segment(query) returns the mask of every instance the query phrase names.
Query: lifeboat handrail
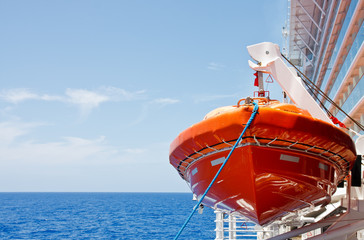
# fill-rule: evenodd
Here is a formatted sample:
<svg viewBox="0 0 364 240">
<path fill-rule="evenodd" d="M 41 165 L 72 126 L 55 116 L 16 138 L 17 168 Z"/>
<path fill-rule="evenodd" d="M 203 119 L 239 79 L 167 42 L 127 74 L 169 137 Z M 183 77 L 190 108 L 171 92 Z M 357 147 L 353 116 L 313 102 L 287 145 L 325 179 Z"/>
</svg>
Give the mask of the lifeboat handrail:
<svg viewBox="0 0 364 240">
<path fill-rule="evenodd" d="M 194 160 L 194 158 L 190 157 L 187 155 L 185 155 L 186 158 Z"/>
<path fill-rule="evenodd" d="M 213 151 L 217 151 L 218 149 L 212 147 L 207 144 L 206 143 L 206 147 L 213 150 Z"/>
<path fill-rule="evenodd" d="M 222 140 L 224 143 L 230 146 L 234 146 L 234 145 L 229 143 L 224 140 Z"/>
<path fill-rule="evenodd" d="M 255 135 L 254 134 L 254 139 L 259 146 L 261 145 L 259 141 L 257 139 Z"/>
<path fill-rule="evenodd" d="M 190 220 L 197 209 L 200 205 L 210 189 L 216 180 L 222 170 L 230 158 L 232 154 L 238 145 L 238 144 L 242 138 L 248 128 L 249 128 L 255 117 L 258 112 L 259 108 L 258 104 L 253 102 L 254 106 L 254 108 L 251 115 L 242 132 L 239 137 L 230 151 L 228 155 L 213 179 L 212 180 L 202 196 L 199 201 L 195 206 L 187 219 L 173 240 L 177 240 L 180 235 Z"/>
<path fill-rule="evenodd" d="M 299 141 L 297 141 L 293 143 L 287 147 L 289 149 L 293 146 L 297 144 Z"/>
<path fill-rule="evenodd" d="M 297 141 L 293 142 L 294 141 L 283 140 L 276 137 L 273 139 L 257 137 L 256 135 L 251 136 L 246 136 L 241 139 L 238 144 L 238 147 L 243 147 L 247 144 L 250 145 L 254 143 L 248 143 L 244 144 L 240 143 L 245 139 L 252 138 L 255 142 L 256 145 L 274 148 L 284 149 L 288 149 L 296 151 L 303 152 L 316 155 L 325 158 L 334 164 L 339 168 L 345 173 L 349 172 L 348 171 L 348 166 L 351 164 L 345 158 L 336 152 L 331 151 L 330 149 L 326 149 L 316 145 L 309 145 L 306 143 Z M 225 144 L 230 145 L 229 147 L 221 148 L 216 149 L 216 148 L 211 147 L 206 144 L 206 148 L 213 150 L 202 155 L 201 153 L 204 149 L 197 151 L 200 155 L 196 157 L 191 157 L 197 154 L 195 152 L 189 156 L 186 156 L 186 159 L 189 159 L 193 161 L 187 162 L 187 166 L 180 165 L 186 161 L 182 160 L 178 168 L 178 172 L 184 180 L 184 175 L 187 169 L 194 163 L 200 159 L 209 155 L 224 151 L 231 150 L 233 145 L 227 142 L 233 142 L 238 140 L 231 140 L 227 141 L 221 140 L 222 142 L 219 144 Z M 283 142 L 290 143 L 290 145 L 286 146 L 278 144 L 271 144 L 277 142 Z M 270 142 L 266 143 L 260 142 L 258 139 L 264 139 Z M 302 147 L 306 146 L 307 149 L 300 148 L 296 148 L 297 145 L 300 145 Z M 338 160 L 330 160 L 335 156 L 339 158 Z M 181 171 L 180 167 L 185 169 Z M 326 155 L 330 154 L 331 156 Z M 317 151 L 310 151 L 315 150 Z"/>
<path fill-rule="evenodd" d="M 316 145 L 313 146 L 305 150 L 305 152 L 309 152 L 309 150 L 316 148 Z M 336 153 L 335 155 L 337 155 Z"/>
<path fill-rule="evenodd" d="M 242 98 L 238 101 L 237 106 L 238 107 L 240 107 L 241 102 L 247 100 L 247 99 L 256 100 L 258 101 L 258 104 L 267 103 L 269 103 L 271 101 L 275 101 L 277 100 L 272 100 L 266 97 L 256 97 L 252 98 L 248 97 L 249 98 Z"/>
<path fill-rule="evenodd" d="M 267 146 L 268 146 L 272 143 L 277 140 L 278 137 L 276 137 L 268 143 L 267 142 Z"/>
</svg>

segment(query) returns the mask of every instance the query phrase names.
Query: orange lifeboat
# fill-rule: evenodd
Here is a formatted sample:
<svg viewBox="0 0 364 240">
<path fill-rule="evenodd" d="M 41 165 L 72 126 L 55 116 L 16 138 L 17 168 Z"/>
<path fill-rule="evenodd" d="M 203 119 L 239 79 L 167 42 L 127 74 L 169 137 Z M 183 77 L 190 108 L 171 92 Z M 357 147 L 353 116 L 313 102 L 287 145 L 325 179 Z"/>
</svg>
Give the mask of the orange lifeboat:
<svg viewBox="0 0 364 240">
<path fill-rule="evenodd" d="M 333 125 L 321 120 L 314 118 L 306 111 L 292 104 L 283 103 L 265 98 L 255 98 L 259 106 L 259 112 L 232 154 L 229 160 L 202 202 L 209 207 L 222 209 L 228 212 L 237 212 L 249 218 L 258 224 L 265 225 L 293 211 L 310 206 L 329 203 L 332 195 L 336 190 L 337 185 L 346 177 L 356 158 L 355 147 L 351 138 L 345 132 Z M 249 98 L 242 104 L 245 99 L 240 100 L 236 106 L 229 106 L 216 109 L 208 114 L 202 121 L 190 127 L 181 133 L 172 143 L 170 147 L 170 162 L 176 169 L 180 175 L 190 186 L 192 191 L 200 199 L 229 153 L 244 128 L 254 109 Z"/>
</svg>

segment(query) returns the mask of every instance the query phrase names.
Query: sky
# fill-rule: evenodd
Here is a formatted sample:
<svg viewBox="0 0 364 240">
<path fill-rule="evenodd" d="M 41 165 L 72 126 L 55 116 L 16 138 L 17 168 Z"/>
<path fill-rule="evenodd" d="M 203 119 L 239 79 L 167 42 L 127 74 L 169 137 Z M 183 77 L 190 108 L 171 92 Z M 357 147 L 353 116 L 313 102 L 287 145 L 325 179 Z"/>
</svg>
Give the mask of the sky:
<svg viewBox="0 0 364 240">
<path fill-rule="evenodd" d="M 287 0 L 237 1 L 197 0 L 154 0 L 116 1 L 74 0 L 53 1 L 1 0 L 0 8 L 0 192 L 190 192 L 189 188 L 169 163 L 169 145 L 180 132 L 203 119 L 205 114 L 217 107 L 236 104 L 239 99 L 252 95 L 255 90 L 253 72 L 248 65 L 249 56 L 245 46 L 267 41 L 283 45 L 282 28 L 287 17 Z M 281 99 L 281 91 L 276 85 L 270 83 L 271 98 Z"/>
</svg>

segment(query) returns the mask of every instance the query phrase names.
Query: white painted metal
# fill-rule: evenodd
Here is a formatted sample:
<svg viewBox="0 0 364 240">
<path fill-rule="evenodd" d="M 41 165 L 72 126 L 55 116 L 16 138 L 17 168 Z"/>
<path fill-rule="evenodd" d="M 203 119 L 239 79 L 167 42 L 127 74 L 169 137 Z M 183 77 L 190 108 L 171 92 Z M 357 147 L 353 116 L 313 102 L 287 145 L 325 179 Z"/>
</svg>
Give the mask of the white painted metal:
<svg viewBox="0 0 364 240">
<path fill-rule="evenodd" d="M 257 73 L 258 83 L 259 93 L 262 93 L 263 94 L 263 98 L 264 96 L 265 98 L 264 89 L 263 74 L 260 72 Z M 260 98 L 260 95 L 259 96 Z"/>
<path fill-rule="evenodd" d="M 355 144 L 357 155 L 364 155 L 364 135 L 362 135 L 351 129 L 349 129 L 349 131 L 357 136 L 358 136 L 358 137 L 355 142 Z"/>
<path fill-rule="evenodd" d="M 229 240 L 236 240 L 236 219 L 234 215 L 232 214 L 230 214 L 228 218 L 229 220 L 228 228 L 229 230 Z"/>
<path fill-rule="evenodd" d="M 271 240 L 281 240 L 291 238 L 297 236 L 298 236 L 304 233 L 309 232 L 318 228 L 324 227 L 333 224 L 331 223 L 335 221 L 339 218 L 338 217 L 334 217 L 322 221 L 318 223 L 312 224 L 311 224 L 307 226 L 290 231 L 286 233 L 281 234 L 271 238 L 268 239 Z"/>
<path fill-rule="evenodd" d="M 298 49 L 299 49 L 303 57 L 304 56 L 306 59 L 310 64 L 311 65 L 313 65 L 312 61 L 311 61 L 301 48 L 298 46 L 297 42 L 293 40 L 294 41 L 292 41 L 297 48 Z"/>
<path fill-rule="evenodd" d="M 317 46 L 318 44 L 318 43 L 315 38 L 310 32 L 299 18 L 300 17 L 295 16 L 297 20 L 301 25 L 306 32 L 311 38 L 315 43 Z M 297 32 L 298 34 L 298 30 L 296 30 Z"/>
<path fill-rule="evenodd" d="M 215 210 L 216 218 L 215 223 L 216 221 L 216 227 L 215 232 L 216 230 L 216 236 L 215 240 L 224 240 L 224 214 L 223 212 L 219 210 Z"/>
<path fill-rule="evenodd" d="M 355 39 L 353 35 L 357 33 L 357 28 L 355 27 L 362 17 L 362 13 L 360 10 L 364 4 L 364 0 L 359 0 L 356 4 L 356 9 L 355 7 L 354 13 L 351 19 L 344 36 L 338 52 L 337 51 L 336 59 L 333 64 L 333 66 L 326 84 L 326 86 L 321 86 L 322 90 L 327 94 L 330 92 L 343 63 L 342 59 L 346 59 L 348 53 Z M 321 99 L 325 102 L 324 98 Z"/>
<path fill-rule="evenodd" d="M 343 80 L 342 81 L 333 99 L 334 102 L 339 103 L 339 102 L 342 98 L 344 94 L 344 93 L 348 91 L 348 87 L 351 86 L 353 89 L 357 84 L 359 82 L 355 82 L 355 79 L 360 79 L 362 76 L 358 70 L 358 66 L 359 66 L 364 63 L 363 62 L 362 60 L 364 55 L 364 43 L 362 43 L 355 57 L 352 61 Z M 330 112 L 332 112 L 336 109 L 332 104 L 330 108 L 329 107 Z M 352 90 L 351 88 L 350 95 Z"/>
<path fill-rule="evenodd" d="M 308 44 L 307 42 L 306 44 L 306 42 L 301 34 L 296 30 L 295 29 L 297 36 L 299 36 L 302 42 L 306 47 L 312 54 L 314 56 L 316 56 L 314 52 L 314 50 L 312 50 Z"/>
<path fill-rule="evenodd" d="M 274 229 L 270 227 L 268 228 L 263 228 L 256 224 L 251 221 L 247 218 L 235 213 L 231 213 L 229 214 L 218 209 L 215 210 L 216 218 L 216 227 L 215 232 L 216 230 L 216 236 L 215 240 L 222 240 L 226 239 L 233 240 L 252 238 L 256 238 L 260 240 L 273 236 Z M 277 225 L 275 230 L 279 230 L 279 226 Z"/>
<path fill-rule="evenodd" d="M 342 227 L 336 229 L 332 231 L 328 231 L 321 234 L 317 236 L 310 238 L 310 240 L 321 240 L 340 239 L 345 239 L 356 232 L 364 228 L 364 220 L 360 220 L 362 221 L 355 221 Z"/>
<path fill-rule="evenodd" d="M 313 0 L 314 3 L 320 11 L 321 11 L 322 15 L 326 15 L 324 11 L 316 1 L 317 0 Z"/>
<path fill-rule="evenodd" d="M 305 8 L 299 0 L 297 0 L 297 2 L 300 6 L 302 10 L 306 13 L 307 17 L 311 20 L 320 32 L 322 32 L 322 30 L 310 14 Z"/>
<path fill-rule="evenodd" d="M 357 154 L 360 155 L 364 155 L 364 135 L 362 135 L 358 137 L 355 143 L 356 147 Z"/>
<path fill-rule="evenodd" d="M 262 71 L 271 74 L 279 84 L 284 90 L 292 101 L 300 107 L 309 111 L 312 116 L 332 124 L 331 120 L 328 117 L 308 92 L 303 85 L 301 78 L 298 77 L 294 69 L 287 67 L 282 58 L 278 45 L 268 42 L 264 42 L 257 44 L 248 46 L 247 48 L 250 55 L 254 60 L 258 61 L 258 65 L 250 61 L 249 62 L 249 66 L 253 69 L 257 71 Z"/>
</svg>

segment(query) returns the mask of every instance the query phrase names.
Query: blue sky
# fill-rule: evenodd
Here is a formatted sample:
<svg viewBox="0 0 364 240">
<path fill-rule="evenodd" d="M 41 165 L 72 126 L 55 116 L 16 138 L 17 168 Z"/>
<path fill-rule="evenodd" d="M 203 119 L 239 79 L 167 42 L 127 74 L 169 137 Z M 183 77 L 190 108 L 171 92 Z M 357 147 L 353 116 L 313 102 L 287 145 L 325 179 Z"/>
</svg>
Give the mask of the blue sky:
<svg viewBox="0 0 364 240">
<path fill-rule="evenodd" d="M 173 192 L 190 191 L 169 163 L 168 156 L 170 142 L 184 129 L 201 120 L 205 114 L 216 107 L 235 104 L 240 98 L 253 95 L 253 72 L 246 63 L 250 58 L 246 50 L 247 45 L 268 41 L 283 45 L 281 30 L 287 15 L 287 0 L 241 1 L 191 1 L 148 1 L 144 0 L 128 1 L 19 1 L 0 1 L 0 183 L 0 191 L 68 191 Z M 275 86 L 270 86 L 272 97 L 280 99 L 280 90 Z"/>
</svg>

